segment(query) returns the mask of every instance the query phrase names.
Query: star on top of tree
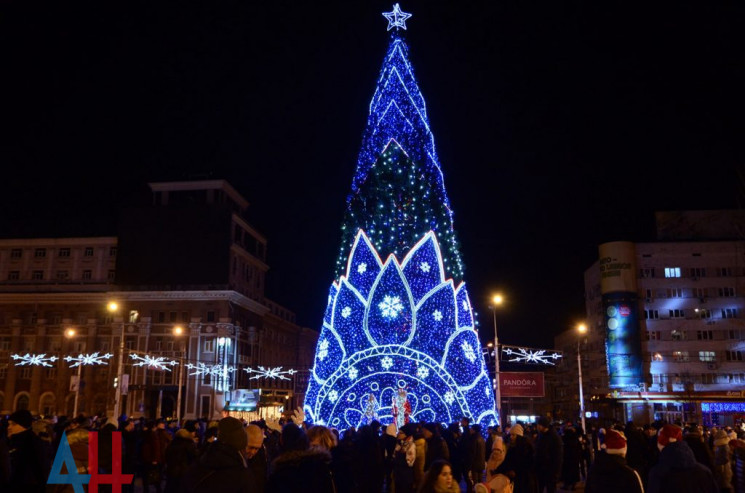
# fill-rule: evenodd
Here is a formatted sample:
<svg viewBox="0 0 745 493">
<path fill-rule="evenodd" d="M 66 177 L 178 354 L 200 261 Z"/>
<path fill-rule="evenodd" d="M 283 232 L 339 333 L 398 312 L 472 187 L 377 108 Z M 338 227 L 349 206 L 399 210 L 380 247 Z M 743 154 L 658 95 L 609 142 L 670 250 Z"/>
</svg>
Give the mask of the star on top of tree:
<svg viewBox="0 0 745 493">
<path fill-rule="evenodd" d="M 407 29 L 405 23 L 406 20 L 410 18 L 413 14 L 402 12 L 398 3 L 393 6 L 393 11 L 381 14 L 388 20 L 388 25 L 387 30 L 389 31 L 393 28 L 401 28 L 405 30 Z"/>
</svg>

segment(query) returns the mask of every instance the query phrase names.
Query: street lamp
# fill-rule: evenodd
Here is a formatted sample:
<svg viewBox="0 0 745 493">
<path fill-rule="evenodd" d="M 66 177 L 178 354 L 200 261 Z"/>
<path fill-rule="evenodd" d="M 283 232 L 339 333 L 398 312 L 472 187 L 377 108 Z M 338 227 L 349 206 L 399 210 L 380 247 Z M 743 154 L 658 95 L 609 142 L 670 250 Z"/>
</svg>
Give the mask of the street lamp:
<svg viewBox="0 0 745 493">
<path fill-rule="evenodd" d="M 118 364 L 117 367 L 117 383 L 115 391 L 114 413 L 114 417 L 117 421 L 120 415 L 121 393 L 122 382 L 123 362 L 125 343 L 124 339 L 125 337 L 125 324 L 122 323 L 120 339 Z M 108 303 L 107 308 L 110 313 L 116 313 L 119 308 L 117 303 L 112 301 Z"/>
<path fill-rule="evenodd" d="M 490 307 L 493 313 L 494 337 L 495 367 L 495 379 L 496 383 L 495 388 L 495 395 L 497 415 L 499 419 L 499 424 L 504 425 L 501 410 L 500 374 L 499 363 L 499 350 L 497 330 L 496 311 L 497 307 L 503 303 L 503 297 L 499 294 L 495 294 L 492 299 L 492 303 Z"/>
<path fill-rule="evenodd" d="M 77 417 L 78 413 L 78 407 L 79 401 L 81 380 L 82 374 L 82 364 L 79 364 L 77 370 L 77 375 L 76 392 L 74 402 L 73 419 Z M 76 333 L 75 329 L 71 328 L 65 329 L 65 337 L 71 339 L 75 337 Z"/>
<path fill-rule="evenodd" d="M 179 370 L 178 383 L 177 400 L 177 404 L 176 415 L 177 421 L 180 427 L 181 419 L 181 404 L 182 398 L 183 376 L 184 357 L 186 350 L 185 345 L 180 358 Z M 180 338 L 183 334 L 185 329 L 178 325 L 173 328 L 173 333 L 176 338 Z"/>
<path fill-rule="evenodd" d="M 586 429 L 585 424 L 585 411 L 583 393 L 582 373 L 580 345 L 582 337 L 580 337 L 587 332 L 587 328 L 584 324 L 580 324 L 577 326 L 577 330 L 580 335 L 577 341 L 577 357 L 578 369 L 579 391 L 580 415 L 582 430 L 583 435 Z"/>
</svg>

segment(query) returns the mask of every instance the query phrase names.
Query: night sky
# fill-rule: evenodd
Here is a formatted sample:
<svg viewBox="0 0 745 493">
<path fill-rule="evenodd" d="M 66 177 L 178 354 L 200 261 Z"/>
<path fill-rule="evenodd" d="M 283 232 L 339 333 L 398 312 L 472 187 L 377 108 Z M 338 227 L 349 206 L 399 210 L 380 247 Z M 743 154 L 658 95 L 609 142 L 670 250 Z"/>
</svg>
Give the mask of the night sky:
<svg viewBox="0 0 745 493">
<path fill-rule="evenodd" d="M 372 94 L 389 39 L 381 12 L 392 10 L 390 2 L 240 2 L 41 2 L 0 0 L 2 168 L 0 235 L 6 237 L 114 234 L 116 211 L 149 181 L 224 177 L 250 201 L 249 220 L 268 237 L 268 296 L 298 313 L 298 323 L 319 329 L 341 235 L 340 225 Z M 498 314 L 500 342 L 550 347 L 553 335 L 574 326 L 584 316 L 583 271 L 595 261 L 599 242 L 654 240 L 654 210 L 738 208 L 745 197 L 742 187 L 745 67 L 742 33 L 743 7 L 679 2 L 655 6 L 650 2 L 416 1 L 401 2 L 401 9 L 412 14 L 406 35 L 415 72 L 426 102 L 466 264 L 465 276 L 485 341 L 493 334 L 488 298 L 500 288 L 509 302 Z"/>
</svg>

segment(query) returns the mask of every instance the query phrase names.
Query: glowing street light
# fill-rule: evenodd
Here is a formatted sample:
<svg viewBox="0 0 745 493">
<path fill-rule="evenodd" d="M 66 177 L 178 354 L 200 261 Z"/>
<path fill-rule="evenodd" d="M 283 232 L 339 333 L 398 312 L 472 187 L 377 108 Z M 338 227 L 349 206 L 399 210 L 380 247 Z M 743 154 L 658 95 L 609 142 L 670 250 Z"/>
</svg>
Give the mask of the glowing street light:
<svg viewBox="0 0 745 493">
<path fill-rule="evenodd" d="M 186 345 L 184 345 L 183 354 L 180 358 L 179 372 L 178 381 L 177 402 L 176 415 L 177 421 L 180 427 L 181 419 L 181 404 L 182 398 L 183 376 L 184 358 L 186 351 Z M 184 329 L 179 324 L 173 328 L 173 334 L 176 338 L 180 338 L 184 333 Z"/>
<path fill-rule="evenodd" d="M 581 364 L 581 360 L 580 345 L 582 337 L 581 336 L 587 333 L 587 328 L 585 324 L 580 324 L 576 327 L 579 334 L 577 342 L 577 354 L 578 370 L 579 390 L 580 412 L 582 431 L 583 435 L 586 429 L 585 422 L 585 411 L 583 394 L 582 371 Z"/>
<path fill-rule="evenodd" d="M 497 415 L 499 419 L 500 425 L 504 425 L 501 410 L 501 401 L 500 380 L 499 357 L 499 350 L 497 330 L 496 310 L 504 301 L 501 294 L 495 294 L 492 298 L 492 303 L 490 307 L 493 313 L 494 337 L 495 367 L 495 379 L 496 383 L 495 388 L 495 395 Z"/>
<path fill-rule="evenodd" d="M 82 374 L 82 365 L 78 365 L 77 372 L 76 392 L 75 394 L 73 414 L 73 419 L 77 417 L 78 413 L 78 407 L 79 401 L 81 380 Z M 73 339 L 76 335 L 76 330 L 72 328 L 65 329 L 65 336 L 69 339 Z"/>
<path fill-rule="evenodd" d="M 114 416 L 118 421 L 120 414 L 122 380 L 123 364 L 123 360 L 125 345 L 125 325 L 122 323 L 119 348 L 119 355 L 117 369 L 117 383 L 115 391 Z M 118 311 L 119 307 L 117 303 L 112 301 L 107 304 L 107 308 L 110 313 L 115 313 Z"/>
</svg>

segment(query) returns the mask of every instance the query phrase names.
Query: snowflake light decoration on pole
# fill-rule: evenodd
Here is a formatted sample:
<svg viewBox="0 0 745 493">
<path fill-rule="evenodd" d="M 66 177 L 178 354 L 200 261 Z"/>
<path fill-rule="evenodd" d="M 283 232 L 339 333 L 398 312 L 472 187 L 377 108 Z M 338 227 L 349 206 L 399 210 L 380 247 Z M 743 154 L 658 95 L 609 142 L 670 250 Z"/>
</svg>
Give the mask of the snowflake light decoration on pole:
<svg viewBox="0 0 745 493">
<path fill-rule="evenodd" d="M 373 98 L 342 225 L 342 241 L 304 405 L 306 421 L 340 428 L 357 427 L 363 420 L 372 398 L 379 406 L 377 414 L 384 425 L 394 421 L 394 396 L 405 393 L 412 421 L 452 422 L 466 416 L 485 430 L 498 422 L 490 379 L 481 352 L 468 293 L 463 278 L 463 264 L 453 225 L 453 216 L 424 103 L 408 57 L 408 48 L 400 33 L 410 15 L 401 11 L 397 3 L 392 12 L 385 14 L 392 34 Z"/>
<path fill-rule="evenodd" d="M 51 367 L 54 365 L 50 364 L 60 359 L 56 356 L 51 356 L 47 357 L 46 354 L 32 354 L 26 353 L 25 355 L 13 354 L 11 356 L 14 361 L 21 361 L 18 363 L 14 363 L 18 366 L 42 366 Z"/>
<path fill-rule="evenodd" d="M 130 354 L 130 358 L 136 361 L 132 366 L 146 366 L 152 369 L 168 371 L 172 370 L 167 366 L 173 366 L 178 365 L 178 361 L 170 360 L 164 357 L 153 357 L 147 354 L 143 356 L 135 354 Z"/>
<path fill-rule="evenodd" d="M 285 380 L 290 380 L 286 375 L 293 375 L 298 372 L 293 369 L 286 370 L 282 370 L 282 367 L 270 368 L 264 368 L 263 366 L 259 366 L 257 370 L 248 367 L 243 370 L 250 374 L 255 373 L 257 374 L 248 379 L 254 379 L 265 378 Z"/>
<path fill-rule="evenodd" d="M 77 357 L 73 356 L 67 356 L 63 359 L 69 363 L 74 363 L 69 365 L 70 369 L 76 367 L 80 365 L 104 365 L 108 364 L 108 360 L 113 357 L 113 354 L 108 353 L 101 355 L 97 352 L 90 354 L 79 354 Z"/>
<path fill-rule="evenodd" d="M 559 351 L 535 349 L 510 346 L 502 346 L 502 353 L 507 356 L 506 360 L 512 362 L 542 364 L 554 366 L 556 361 L 564 355 Z"/>
</svg>

